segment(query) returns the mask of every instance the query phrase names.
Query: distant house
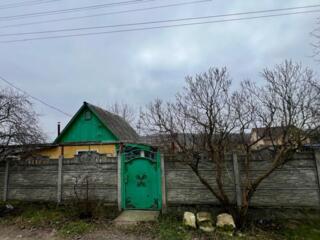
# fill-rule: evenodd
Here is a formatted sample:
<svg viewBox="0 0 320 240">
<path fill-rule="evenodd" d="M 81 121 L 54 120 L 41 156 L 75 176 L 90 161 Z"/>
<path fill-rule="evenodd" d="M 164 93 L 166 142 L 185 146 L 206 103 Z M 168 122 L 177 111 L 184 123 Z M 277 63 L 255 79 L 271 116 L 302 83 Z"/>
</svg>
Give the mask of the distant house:
<svg viewBox="0 0 320 240">
<path fill-rule="evenodd" d="M 256 149 L 259 149 L 264 147 L 275 146 L 279 146 L 285 143 L 283 138 L 284 132 L 284 128 L 280 127 L 272 127 L 270 128 L 253 128 L 251 131 L 250 138 L 250 142 L 252 143 L 256 143 L 252 146 Z M 293 141 L 297 141 L 297 144 L 300 141 L 304 134 L 303 131 L 295 127 L 292 127 L 291 131 L 290 129 L 290 134 L 287 138 L 290 136 L 293 140 Z M 303 144 L 309 144 L 311 139 L 307 138 L 302 141 Z"/>
<path fill-rule="evenodd" d="M 84 102 L 82 106 L 73 117 L 63 130 L 57 137 L 51 146 L 41 150 L 39 153 L 42 156 L 57 159 L 61 154 L 66 158 L 72 158 L 76 155 L 86 152 L 96 152 L 101 154 L 105 154 L 109 156 L 116 156 L 116 149 L 119 143 L 138 143 L 139 137 L 135 130 L 122 118 L 101 108 L 88 103 Z"/>
<path fill-rule="evenodd" d="M 198 148 L 202 152 L 205 144 L 204 142 L 205 140 L 203 136 L 199 134 L 176 134 L 173 136 L 164 133 L 162 134 L 156 134 L 144 136 L 140 138 L 143 143 L 151 145 L 156 146 L 161 150 L 161 152 L 170 154 L 173 153 L 177 153 L 181 151 L 181 147 L 179 143 L 184 147 L 189 148 Z M 248 143 L 250 140 L 250 135 L 246 133 L 242 136 L 236 133 L 231 133 L 227 141 L 226 149 L 231 152 L 235 150 L 241 150 L 244 143 Z"/>
<path fill-rule="evenodd" d="M 282 136 L 282 128 L 278 127 L 273 127 L 271 128 L 253 128 L 251 131 L 250 138 L 250 142 L 253 143 L 255 142 L 254 147 L 258 149 L 262 147 L 276 145 L 280 145 L 282 142 L 281 138 Z"/>
<path fill-rule="evenodd" d="M 228 151 L 243 150 L 243 144 L 248 144 L 253 143 L 253 149 L 259 149 L 267 147 L 278 146 L 282 145 L 284 143 L 283 134 L 284 129 L 281 127 L 272 127 L 270 128 L 253 128 L 250 133 L 246 133 L 243 135 L 236 133 L 231 133 L 227 140 L 226 150 Z M 147 144 L 153 145 L 159 147 L 160 150 L 165 153 L 169 153 L 180 152 L 181 148 L 178 143 L 179 142 L 186 147 L 194 148 L 195 146 L 199 147 L 199 152 L 204 145 L 201 140 L 203 140 L 201 136 L 196 134 L 178 134 L 171 136 L 168 134 L 155 134 L 141 137 L 141 141 Z M 291 141 L 294 142 L 305 145 L 312 143 L 317 143 L 318 145 L 319 141 L 313 141 L 309 138 L 301 139 L 306 135 L 303 131 L 295 127 L 291 127 L 288 135 L 286 140 L 290 137 Z"/>
<path fill-rule="evenodd" d="M 160 152 L 168 153 L 175 152 L 178 148 L 178 146 L 176 142 L 172 140 L 172 138 L 167 134 L 154 134 L 150 135 L 140 136 L 141 142 L 142 142 L 149 145 L 156 146 L 162 151 Z"/>
</svg>

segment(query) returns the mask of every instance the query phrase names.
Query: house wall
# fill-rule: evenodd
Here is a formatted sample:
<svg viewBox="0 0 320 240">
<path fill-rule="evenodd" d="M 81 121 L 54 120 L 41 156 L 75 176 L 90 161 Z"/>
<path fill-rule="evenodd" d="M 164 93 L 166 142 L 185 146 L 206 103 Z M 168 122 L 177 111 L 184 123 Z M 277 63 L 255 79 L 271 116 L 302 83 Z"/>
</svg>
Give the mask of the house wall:
<svg viewBox="0 0 320 240">
<path fill-rule="evenodd" d="M 61 188 L 58 187 L 59 168 L 57 159 L 33 160 L 14 162 L 10 162 L 8 182 L 7 199 L 57 201 L 59 189 L 61 189 L 62 201 L 75 198 L 74 186 L 78 186 L 79 195 L 83 197 L 85 192 L 85 178 L 88 177 L 90 199 L 98 199 L 115 205 L 117 201 L 117 158 L 102 155 L 90 154 L 62 160 L 62 175 Z M 305 207 L 320 208 L 320 190 L 319 186 L 320 166 L 320 153 L 316 159 L 314 153 L 300 153 L 295 156 L 295 159 L 276 171 L 260 185 L 252 200 L 251 205 L 258 207 Z M 170 157 L 166 157 L 164 162 L 165 168 L 167 206 L 186 204 L 220 204 L 213 196 L 199 181 L 194 173 L 177 159 Z M 233 155 L 227 155 L 224 167 L 224 182 L 226 186 L 226 192 L 232 201 L 236 202 L 236 187 L 235 174 L 238 172 L 241 179 L 240 187 L 243 188 L 244 173 L 243 156 L 237 154 L 239 168 L 235 169 Z M 200 163 L 200 173 L 215 187 L 215 181 L 214 176 L 215 166 L 203 158 Z M 264 172 L 271 163 L 257 156 L 252 162 L 251 176 L 256 177 Z M 0 163 L 0 197 L 3 198 L 5 186 L 5 163 Z"/>
<path fill-rule="evenodd" d="M 75 116 L 62 132 L 60 136 L 55 141 L 59 143 L 82 142 L 97 141 L 112 142 L 119 140 L 98 118 L 95 114 L 94 115 L 88 107 L 85 107 Z M 89 118 L 88 119 L 87 114 L 89 114 Z"/>
<path fill-rule="evenodd" d="M 67 158 L 74 158 L 75 155 L 77 155 L 78 151 L 96 151 L 101 154 L 105 154 L 112 157 L 112 156 L 116 156 L 116 145 L 114 144 L 101 144 L 97 145 L 85 145 L 65 146 L 63 147 L 64 157 Z M 44 149 L 37 152 L 40 156 L 47 157 L 51 159 L 57 159 L 60 157 L 61 153 L 61 147 L 57 146 L 48 149 Z"/>
</svg>

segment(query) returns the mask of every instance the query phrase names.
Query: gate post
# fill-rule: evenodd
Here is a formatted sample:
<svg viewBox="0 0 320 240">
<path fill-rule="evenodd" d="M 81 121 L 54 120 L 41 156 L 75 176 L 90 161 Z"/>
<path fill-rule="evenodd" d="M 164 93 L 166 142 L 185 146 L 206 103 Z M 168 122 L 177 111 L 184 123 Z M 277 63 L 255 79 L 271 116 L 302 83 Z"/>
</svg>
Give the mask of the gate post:
<svg viewBox="0 0 320 240">
<path fill-rule="evenodd" d="M 121 180 L 122 176 L 121 178 L 122 166 L 121 155 L 121 151 L 118 152 L 117 171 L 117 188 L 118 192 L 117 194 L 118 210 L 121 211 L 122 209 L 122 191 Z"/>
</svg>

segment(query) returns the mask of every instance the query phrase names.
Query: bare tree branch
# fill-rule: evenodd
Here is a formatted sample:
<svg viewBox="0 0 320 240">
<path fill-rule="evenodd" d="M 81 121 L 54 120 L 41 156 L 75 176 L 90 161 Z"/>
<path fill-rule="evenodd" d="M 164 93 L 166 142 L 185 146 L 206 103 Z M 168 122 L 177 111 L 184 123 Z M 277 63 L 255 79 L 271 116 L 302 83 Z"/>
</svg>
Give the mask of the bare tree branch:
<svg viewBox="0 0 320 240">
<path fill-rule="evenodd" d="M 27 97 L 16 92 L 10 89 L 1 89 L 0 93 L 0 161 L 5 159 L 12 154 L 16 154 L 26 152 L 27 150 L 26 148 L 31 144 L 43 143 L 45 138 L 38 124 L 37 115 L 32 108 L 32 104 Z M 10 147 L 13 145 L 19 145 L 19 147 Z"/>
<path fill-rule="evenodd" d="M 186 77 L 186 87 L 176 95 L 175 101 L 165 103 L 158 99 L 149 104 L 145 111 L 141 113 L 140 120 L 147 134 L 157 134 L 164 137 L 164 143 L 172 142 L 176 144 L 180 155 L 179 159 L 191 168 L 200 181 L 222 205 L 225 209 L 235 216 L 238 226 L 242 226 L 245 220 L 251 199 L 260 184 L 276 170 L 292 159 L 296 151 L 309 141 L 313 133 L 319 131 L 320 117 L 320 90 L 319 81 L 311 70 L 291 61 L 286 61 L 272 69 L 266 69 L 261 73 L 264 83 L 259 85 L 247 80 L 242 82 L 240 89 L 231 93 L 230 89 L 231 81 L 226 69 L 210 68 L 208 72 L 192 77 Z M 225 191 L 224 173 L 225 157 L 227 152 L 236 149 L 245 154 L 244 163 L 244 176 L 242 180 L 242 204 L 240 208 L 235 207 Z M 270 166 L 256 178 L 251 177 L 251 161 L 263 152 L 263 159 L 270 161 Z M 215 186 L 202 175 L 199 163 L 202 155 L 206 155 L 215 170 L 211 173 L 215 176 Z"/>
<path fill-rule="evenodd" d="M 136 114 L 135 110 L 133 107 L 126 103 L 122 103 L 116 102 L 107 107 L 107 108 L 109 111 L 121 117 L 130 124 L 133 125 L 134 125 L 135 122 L 137 117 Z"/>
</svg>

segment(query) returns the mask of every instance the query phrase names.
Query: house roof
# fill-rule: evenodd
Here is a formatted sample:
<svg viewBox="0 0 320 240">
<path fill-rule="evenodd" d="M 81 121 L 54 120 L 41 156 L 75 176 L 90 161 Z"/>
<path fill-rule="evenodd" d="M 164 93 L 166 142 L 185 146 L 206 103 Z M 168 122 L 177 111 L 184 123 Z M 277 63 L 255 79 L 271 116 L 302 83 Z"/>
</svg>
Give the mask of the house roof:
<svg viewBox="0 0 320 240">
<path fill-rule="evenodd" d="M 94 112 L 99 119 L 120 141 L 135 141 L 139 140 L 139 136 L 136 132 L 129 124 L 126 120 L 121 117 L 94 105 L 84 102 L 92 112 Z"/>
<path fill-rule="evenodd" d="M 281 127 L 273 127 L 269 128 L 253 128 L 251 133 L 256 132 L 258 138 L 266 136 L 264 137 L 267 139 L 271 137 L 273 138 L 277 138 L 281 136 L 282 136 L 283 132 L 283 128 Z"/>
<path fill-rule="evenodd" d="M 131 126 L 121 117 L 108 111 L 94 105 L 84 102 L 82 106 L 69 122 L 58 137 L 55 139 L 54 143 L 57 143 L 63 135 L 76 119 L 77 117 L 82 111 L 85 108 L 89 109 L 101 122 L 107 129 L 111 131 L 114 136 L 116 136 L 119 141 L 124 141 L 135 142 L 139 140 L 139 136 Z"/>
</svg>

